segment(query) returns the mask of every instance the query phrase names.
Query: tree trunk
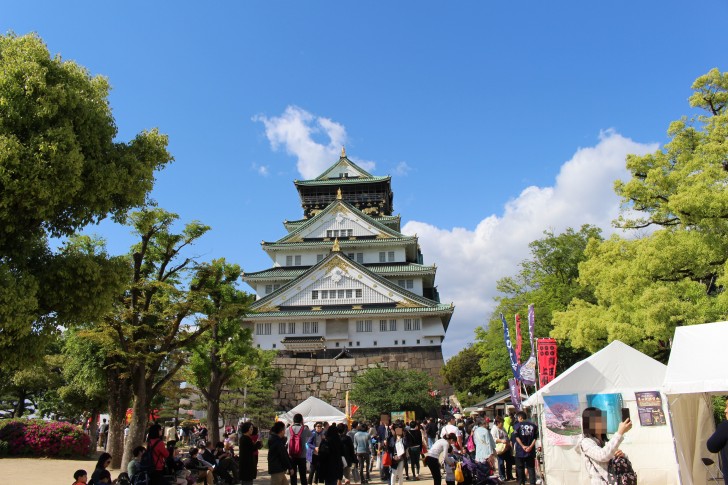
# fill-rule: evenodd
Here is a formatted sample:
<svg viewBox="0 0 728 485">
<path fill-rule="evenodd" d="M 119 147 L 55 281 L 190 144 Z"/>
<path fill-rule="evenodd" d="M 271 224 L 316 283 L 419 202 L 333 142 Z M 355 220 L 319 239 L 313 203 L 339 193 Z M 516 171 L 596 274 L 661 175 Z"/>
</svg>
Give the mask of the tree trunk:
<svg viewBox="0 0 728 485">
<path fill-rule="evenodd" d="M 116 469 L 120 468 L 124 451 L 124 430 L 126 422 L 126 414 L 131 402 L 131 390 L 129 380 L 118 377 L 118 373 L 114 372 L 115 376 L 110 376 L 107 380 L 109 392 L 108 397 L 109 423 L 109 434 L 107 442 L 107 450 L 112 456 L 112 461 L 111 468 Z"/>
<path fill-rule="evenodd" d="M 218 398 L 207 399 L 207 409 L 208 431 L 208 440 L 212 440 L 213 444 L 216 444 L 220 439 L 219 417 L 220 415 L 219 396 Z"/>
<path fill-rule="evenodd" d="M 121 466 L 124 471 L 133 457 L 133 449 L 137 446 L 143 444 L 147 428 L 149 412 L 149 393 L 144 365 L 138 365 L 133 374 L 131 386 L 134 397 L 130 427 L 127 439 L 124 445 L 124 451 Z"/>
<path fill-rule="evenodd" d="M 91 441 L 89 448 L 89 453 L 93 455 L 97 451 L 98 429 L 98 421 L 100 413 L 98 409 L 93 409 L 91 412 L 88 430 Z"/>
<path fill-rule="evenodd" d="M 27 393 L 23 390 L 18 391 L 18 400 L 14 408 L 13 413 L 11 417 L 16 419 L 22 417 L 25 412 L 26 408 L 25 400 L 26 402 Z"/>
</svg>

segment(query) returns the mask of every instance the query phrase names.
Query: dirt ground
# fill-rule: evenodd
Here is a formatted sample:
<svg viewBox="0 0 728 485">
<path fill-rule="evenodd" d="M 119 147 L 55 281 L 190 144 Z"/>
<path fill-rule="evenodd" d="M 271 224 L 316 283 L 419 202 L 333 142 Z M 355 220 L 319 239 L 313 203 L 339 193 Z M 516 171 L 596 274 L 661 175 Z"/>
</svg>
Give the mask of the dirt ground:
<svg viewBox="0 0 728 485">
<path fill-rule="evenodd" d="M 71 485 L 73 481 L 73 473 L 80 468 L 86 470 L 90 475 L 96 464 L 96 459 L 80 460 L 69 460 L 38 458 L 2 458 L 0 462 L 0 485 Z M 259 460 L 258 477 L 254 484 L 259 485 L 268 484 L 270 479 L 267 473 L 267 450 L 261 450 Z M 425 466 L 421 467 L 422 479 L 418 481 L 404 482 L 408 484 L 429 485 L 433 483 L 429 470 Z M 374 469 L 371 483 L 383 483 L 379 479 L 379 472 Z M 115 479 L 122 470 L 111 470 L 111 477 Z"/>
</svg>

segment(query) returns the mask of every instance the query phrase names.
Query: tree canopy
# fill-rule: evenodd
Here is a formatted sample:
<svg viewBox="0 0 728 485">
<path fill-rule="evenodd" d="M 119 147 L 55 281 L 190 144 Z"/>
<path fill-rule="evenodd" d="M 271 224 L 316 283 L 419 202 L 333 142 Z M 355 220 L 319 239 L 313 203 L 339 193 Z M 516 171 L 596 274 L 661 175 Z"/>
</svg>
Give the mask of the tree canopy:
<svg viewBox="0 0 728 485">
<path fill-rule="evenodd" d="M 380 367 L 366 370 L 355 378 L 350 396 L 352 402 L 360 406 L 361 411 L 364 416 L 378 416 L 380 412 L 403 411 L 409 411 L 428 412 L 437 406 L 437 399 L 430 394 L 431 386 L 431 377 L 425 372 L 414 370 L 396 370 Z"/>
<path fill-rule="evenodd" d="M 47 238 L 69 236 L 82 227 L 110 216 L 122 221 L 129 209 L 142 205 L 154 182 L 154 172 L 172 160 L 166 149 L 168 138 L 154 129 L 140 133 L 130 142 L 116 141 L 117 129 L 108 100 L 109 84 L 105 77 L 91 75 L 84 67 L 51 54 L 38 35 L 0 35 L 0 210 L 0 367 L 18 367 L 33 361 L 41 350 L 47 336 L 55 332 L 58 326 L 98 316 L 111 305 L 105 294 L 114 283 L 106 280 L 115 267 L 101 255 L 51 250 Z"/>
</svg>

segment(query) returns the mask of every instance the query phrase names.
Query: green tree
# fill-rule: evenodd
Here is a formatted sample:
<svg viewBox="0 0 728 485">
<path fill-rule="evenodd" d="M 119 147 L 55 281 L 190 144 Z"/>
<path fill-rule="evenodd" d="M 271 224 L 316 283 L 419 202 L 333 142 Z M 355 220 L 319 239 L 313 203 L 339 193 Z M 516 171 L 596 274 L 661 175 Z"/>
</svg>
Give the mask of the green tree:
<svg viewBox="0 0 728 485">
<path fill-rule="evenodd" d="M 442 368 L 441 372 L 446 382 L 454 388 L 456 395 L 462 406 L 467 407 L 487 397 L 488 389 L 478 378 L 479 373 L 481 356 L 473 345 L 468 345 L 457 354 L 449 359 Z"/>
<path fill-rule="evenodd" d="M 432 379 L 427 373 L 416 370 L 397 370 L 380 367 L 365 370 L 355 378 L 350 396 L 351 401 L 360 406 L 361 412 L 366 416 L 375 416 L 382 412 L 401 411 L 414 411 L 422 415 L 437 407 L 439 401 L 430 394 L 432 387 Z"/>
<path fill-rule="evenodd" d="M 514 315 L 519 314 L 522 321 L 523 347 L 521 361 L 525 362 L 530 354 L 530 346 L 528 341 L 527 310 L 529 304 L 535 304 L 535 338 L 549 335 L 555 324 L 554 313 L 566 308 L 573 299 L 579 298 L 585 301 L 595 301 L 590 287 L 578 284 L 580 263 L 586 259 L 585 249 L 590 240 L 601 240 L 600 230 L 594 226 L 584 225 L 577 231 L 571 228 L 557 235 L 550 231 L 544 231 L 545 237 L 529 244 L 532 256 L 521 263 L 521 269 L 517 275 L 500 279 L 497 283 L 497 289 L 502 295 L 496 298 L 498 304 L 490 319 L 488 326 L 476 329 L 476 341 L 473 347 L 480 356 L 480 373 L 471 380 L 475 385 L 486 386 L 495 392 L 507 388 L 507 382 L 512 375 L 508 353 L 504 343 L 500 313 L 507 317 L 511 338 L 516 339 Z M 583 352 L 575 352 L 568 339 L 560 339 L 558 368 L 562 370 L 586 356 Z"/>
<path fill-rule="evenodd" d="M 242 321 L 247 305 L 254 300 L 252 296 L 236 288 L 242 271 L 238 265 L 226 263 L 224 259 L 217 259 L 208 264 L 201 265 L 197 272 L 204 275 L 205 283 L 199 287 L 205 298 L 200 314 L 201 321 L 205 322 L 209 328 L 196 342 L 192 349 L 190 366 L 192 382 L 206 403 L 209 434 L 213 437 L 219 437 L 220 400 L 224 389 L 238 387 L 241 382 L 241 372 L 245 366 L 255 364 L 259 353 L 253 348 L 251 331 L 242 327 Z"/>
<path fill-rule="evenodd" d="M 105 293 L 110 287 L 103 278 L 108 275 L 105 258 L 89 255 L 57 253 L 51 250 L 47 238 L 69 236 L 82 227 L 110 216 L 121 221 L 128 210 L 143 203 L 153 184 L 155 171 L 172 160 L 166 149 L 167 138 L 154 130 L 140 133 L 130 142 L 115 141 L 117 131 L 108 100 L 109 82 L 101 76 L 91 76 L 83 66 L 50 54 L 42 40 L 35 35 L 20 36 L 0 35 L 0 209 L 0 311 L 0 369 L 20 368 L 37 360 L 60 326 L 93 319 L 108 309 L 110 302 Z"/>
<path fill-rule="evenodd" d="M 194 258 L 184 256 L 183 252 L 210 229 L 197 221 L 189 223 L 179 232 L 174 232 L 173 225 L 179 216 L 157 208 L 146 208 L 129 215 L 130 224 L 140 241 L 133 248 L 128 260 L 131 270 L 130 283 L 118 299 L 112 311 L 87 334 L 103 345 L 110 361 L 108 368 L 115 372 L 109 376 L 120 380 L 113 386 L 118 389 L 130 388 L 133 399 L 133 413 L 121 463 L 123 469 L 130 459 L 133 448 L 143 441 L 152 400 L 187 361 L 191 344 L 209 327 L 208 323 L 195 317 L 202 308 L 205 296 L 201 289 L 206 283 L 206 271 L 194 273 Z M 115 409 L 109 409 L 110 413 L 116 413 Z"/>
<path fill-rule="evenodd" d="M 627 229 L 658 228 L 650 235 L 628 240 L 615 236 L 601 243 L 593 242 L 587 249 L 588 260 L 580 265 L 580 283 L 594 289 L 596 302 L 576 298 L 566 310 L 558 314 L 554 336 L 570 339 L 574 346 L 594 352 L 616 338 L 666 362 L 674 327 L 725 319 L 728 312 L 728 298 L 725 291 L 728 254 L 728 162 L 728 74 L 713 70 L 695 81 L 689 104 L 701 114 L 673 122 L 667 131 L 671 139 L 661 150 L 642 156 L 629 155 L 626 163 L 632 178 L 615 183 L 616 192 L 623 198 L 624 212 L 616 222 Z"/>
</svg>

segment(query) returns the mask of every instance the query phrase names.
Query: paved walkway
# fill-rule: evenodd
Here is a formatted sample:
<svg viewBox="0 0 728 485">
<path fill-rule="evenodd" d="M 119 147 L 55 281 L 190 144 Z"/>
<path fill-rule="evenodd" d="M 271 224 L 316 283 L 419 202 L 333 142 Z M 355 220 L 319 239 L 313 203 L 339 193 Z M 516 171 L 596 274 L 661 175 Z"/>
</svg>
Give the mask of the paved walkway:
<svg viewBox="0 0 728 485">
<path fill-rule="evenodd" d="M 73 473 L 79 469 L 85 469 L 90 475 L 95 467 L 96 459 L 78 460 L 70 460 L 39 458 L 2 458 L 0 462 L 0 483 L 11 485 L 31 484 L 36 485 L 69 485 L 73 483 Z M 267 450 L 260 450 L 258 479 L 254 482 L 257 485 L 269 484 L 270 479 L 267 473 Z M 429 485 L 433 483 L 429 470 L 425 466 L 421 467 L 422 478 L 418 481 L 404 482 L 408 484 Z M 383 483 L 379 480 L 379 470 L 373 470 L 371 484 Z M 121 470 L 111 470 L 111 478 L 116 478 Z"/>
</svg>

